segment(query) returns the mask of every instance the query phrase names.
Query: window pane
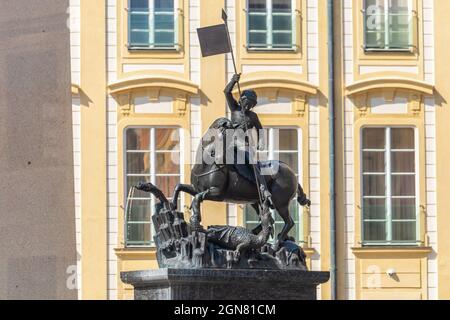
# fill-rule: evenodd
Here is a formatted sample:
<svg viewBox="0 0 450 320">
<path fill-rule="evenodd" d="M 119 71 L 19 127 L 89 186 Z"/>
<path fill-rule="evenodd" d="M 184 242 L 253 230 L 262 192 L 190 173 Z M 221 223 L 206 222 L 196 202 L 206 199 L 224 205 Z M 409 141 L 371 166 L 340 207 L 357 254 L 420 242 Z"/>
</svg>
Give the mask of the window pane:
<svg viewBox="0 0 450 320">
<path fill-rule="evenodd" d="M 394 149 L 414 149 L 414 129 L 410 128 L 394 128 L 392 129 L 391 130 L 391 148 Z"/>
<path fill-rule="evenodd" d="M 278 153 L 279 160 L 287 164 L 294 172 L 294 173 L 298 174 L 298 153 Z"/>
<path fill-rule="evenodd" d="M 174 0 L 154 0 L 154 2 L 155 12 L 159 12 L 164 11 L 162 12 L 173 11 L 174 9 Z"/>
<path fill-rule="evenodd" d="M 292 218 L 296 224 L 300 221 L 300 210 L 302 210 L 299 205 L 296 199 L 293 199 L 290 204 L 289 207 L 289 211 Z"/>
<path fill-rule="evenodd" d="M 363 151 L 363 172 L 377 173 L 381 173 L 385 172 L 385 167 L 384 152 L 369 152 L 365 151 L 364 153 Z"/>
<path fill-rule="evenodd" d="M 393 222 L 392 231 L 392 240 L 395 241 L 416 241 L 416 222 L 414 221 L 412 222 Z"/>
<path fill-rule="evenodd" d="M 366 47 L 371 48 L 385 48 L 385 15 L 384 0 L 368 0 L 364 2 L 366 3 L 365 13 L 365 43 Z"/>
<path fill-rule="evenodd" d="M 255 210 L 254 209 L 251 205 L 246 205 L 244 208 L 244 212 L 245 222 L 252 221 L 259 221 L 259 218 Z"/>
<path fill-rule="evenodd" d="M 412 176 L 405 176 L 403 175 L 399 176 L 393 175 L 391 179 L 392 183 L 392 196 L 415 196 L 415 176 L 411 175 Z"/>
<path fill-rule="evenodd" d="M 273 23 L 273 30 L 278 30 L 291 31 L 292 29 L 292 18 L 289 14 L 289 16 L 283 15 L 282 16 L 278 15 L 274 15 L 272 19 Z"/>
<path fill-rule="evenodd" d="M 127 216 L 127 221 L 135 221 L 141 222 L 146 221 L 150 221 L 151 213 L 151 206 L 150 199 L 148 200 L 130 200 L 130 207 L 131 211 L 128 217 Z"/>
<path fill-rule="evenodd" d="M 132 13 L 130 17 L 130 23 L 131 29 L 135 29 L 148 30 L 149 28 L 149 22 L 148 15 L 146 14 L 134 14 Z"/>
<path fill-rule="evenodd" d="M 389 0 L 389 11 L 392 13 L 398 14 L 401 13 L 407 13 L 409 10 L 409 4 L 411 0 Z"/>
<path fill-rule="evenodd" d="M 391 155 L 391 164 L 392 172 L 397 173 L 414 173 L 415 171 L 415 153 L 413 152 L 392 152 Z"/>
<path fill-rule="evenodd" d="M 248 0 L 248 7 L 250 12 L 266 12 L 266 0 Z"/>
<path fill-rule="evenodd" d="M 130 0 L 130 6 L 132 11 L 148 11 L 149 6 L 148 5 L 148 0 Z"/>
<path fill-rule="evenodd" d="M 137 153 L 127 153 L 127 164 L 126 166 L 127 174 L 150 174 L 150 153 L 144 152 L 141 152 Z"/>
<path fill-rule="evenodd" d="M 164 46 L 173 46 L 174 44 L 174 32 L 155 32 L 155 45 Z"/>
<path fill-rule="evenodd" d="M 266 47 L 266 33 L 255 33 L 251 32 L 253 33 L 249 33 L 249 46 L 252 47 Z"/>
<path fill-rule="evenodd" d="M 164 14 L 165 15 L 157 14 L 155 16 L 155 31 L 162 30 L 174 30 L 174 15 L 170 15 Z"/>
<path fill-rule="evenodd" d="M 149 150 L 150 148 L 150 130 L 148 129 L 128 129 L 126 133 L 127 145 L 127 150 Z"/>
<path fill-rule="evenodd" d="M 295 224 L 293 228 L 289 231 L 288 236 L 294 238 L 296 242 L 301 240 L 299 236 L 299 228 L 298 224 Z M 274 233 L 275 236 L 279 235 L 277 234 L 279 233 Z"/>
<path fill-rule="evenodd" d="M 364 129 L 363 130 L 363 149 L 384 149 L 385 147 L 385 129 L 383 128 L 366 128 Z"/>
<path fill-rule="evenodd" d="M 180 179 L 178 176 L 172 177 L 174 176 L 157 176 L 156 179 L 156 185 L 167 197 L 171 197 L 173 193 L 175 186 L 179 183 Z"/>
<path fill-rule="evenodd" d="M 273 146 L 275 147 L 275 149 L 278 147 L 280 151 L 281 150 L 298 150 L 298 134 L 297 130 L 293 129 L 279 129 L 278 132 L 278 146 Z M 275 140 L 277 139 L 277 135 L 275 132 Z"/>
<path fill-rule="evenodd" d="M 416 219 L 416 203 L 415 199 L 392 199 L 392 219 L 397 220 L 411 220 Z"/>
<path fill-rule="evenodd" d="M 249 28 L 250 30 L 254 30 L 265 31 L 267 28 L 267 20 L 266 15 L 249 15 L 248 20 L 249 18 Z"/>
<path fill-rule="evenodd" d="M 383 199 L 364 199 L 363 202 L 363 216 L 364 220 L 381 220 L 386 219 L 386 201 L 383 197 Z"/>
<path fill-rule="evenodd" d="M 399 32 L 391 31 L 390 34 L 390 40 L 389 47 L 393 49 L 404 49 L 409 47 L 410 45 L 410 36 L 409 32 Z"/>
<path fill-rule="evenodd" d="M 287 33 L 280 33 L 274 32 L 273 35 L 273 46 L 276 47 L 291 47 L 292 45 L 292 34 L 291 32 Z"/>
<path fill-rule="evenodd" d="M 385 48 L 385 32 L 383 31 L 367 31 L 366 34 L 366 47 L 369 48 L 376 48 L 381 49 Z"/>
<path fill-rule="evenodd" d="M 367 241 L 385 241 L 386 239 L 386 223 L 384 222 L 364 222 L 364 240 Z"/>
<path fill-rule="evenodd" d="M 144 245 L 145 244 L 150 244 L 151 238 L 151 231 L 150 224 L 148 223 L 144 224 L 134 223 L 129 223 L 127 228 L 128 230 L 128 241 L 133 242 L 140 242 Z"/>
<path fill-rule="evenodd" d="M 149 45 L 149 32 L 147 31 L 131 31 L 130 42 L 130 44 L 134 45 L 147 46 Z"/>
<path fill-rule="evenodd" d="M 128 197 L 129 191 L 133 186 L 137 186 L 140 182 L 145 183 L 151 182 L 150 181 L 150 177 L 148 176 L 128 176 L 127 179 L 127 187 L 126 194 Z M 135 198 L 150 198 L 150 193 L 145 192 L 135 189 L 134 193 L 132 196 Z"/>
<path fill-rule="evenodd" d="M 163 153 L 157 153 L 156 156 L 156 163 L 157 161 L 156 172 L 158 174 L 179 174 L 180 172 L 180 156 L 178 152 L 165 152 Z"/>
<path fill-rule="evenodd" d="M 385 196 L 385 176 L 383 175 L 364 175 L 363 180 L 363 195 L 366 196 Z"/>
<path fill-rule="evenodd" d="M 272 5 L 273 11 L 274 13 L 283 12 L 287 13 L 291 12 L 291 0 L 272 0 Z"/>
<path fill-rule="evenodd" d="M 156 131 L 155 144 L 156 142 L 156 150 L 160 151 L 179 150 L 180 150 L 180 130 L 175 128 L 158 128 L 154 131 Z"/>
</svg>

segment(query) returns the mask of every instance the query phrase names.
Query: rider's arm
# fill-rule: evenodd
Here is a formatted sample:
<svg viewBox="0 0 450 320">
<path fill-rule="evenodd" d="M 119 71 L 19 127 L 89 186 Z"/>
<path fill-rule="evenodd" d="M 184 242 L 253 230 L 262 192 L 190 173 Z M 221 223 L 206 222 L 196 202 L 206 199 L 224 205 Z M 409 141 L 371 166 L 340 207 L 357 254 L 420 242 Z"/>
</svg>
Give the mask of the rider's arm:
<svg viewBox="0 0 450 320">
<path fill-rule="evenodd" d="M 239 106 L 237 102 L 234 98 L 232 92 L 235 85 L 239 80 L 240 76 L 241 75 L 235 74 L 224 90 L 225 98 L 226 96 L 227 103 L 229 107 L 231 112 L 238 110 Z"/>
</svg>

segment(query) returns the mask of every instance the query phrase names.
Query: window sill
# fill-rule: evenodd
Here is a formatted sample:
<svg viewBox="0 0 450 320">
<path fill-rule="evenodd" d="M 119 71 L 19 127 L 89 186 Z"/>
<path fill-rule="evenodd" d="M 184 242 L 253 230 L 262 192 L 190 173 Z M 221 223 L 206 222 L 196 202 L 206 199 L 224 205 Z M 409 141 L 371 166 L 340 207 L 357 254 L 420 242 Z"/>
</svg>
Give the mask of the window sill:
<svg viewBox="0 0 450 320">
<path fill-rule="evenodd" d="M 162 47 L 158 48 L 134 47 L 129 47 L 127 48 L 129 53 L 134 53 L 149 52 L 153 52 L 157 53 L 159 52 L 168 53 L 172 52 L 173 53 L 177 53 L 181 52 L 181 49 L 180 48 L 172 47 Z"/>
<path fill-rule="evenodd" d="M 274 48 L 252 48 L 246 47 L 246 51 L 249 53 L 270 53 L 274 52 L 279 53 L 296 53 L 298 49 L 294 48 L 278 48 L 280 49 Z"/>
<path fill-rule="evenodd" d="M 411 48 L 401 49 L 379 49 L 373 48 L 375 49 L 364 48 L 364 52 L 368 54 L 373 53 L 398 53 L 411 54 L 415 51 Z"/>
<path fill-rule="evenodd" d="M 123 260 L 132 259 L 156 259 L 156 247 L 134 247 L 130 248 L 115 248 L 114 250 L 117 257 Z"/>
<path fill-rule="evenodd" d="M 355 247 L 351 248 L 351 249 L 355 256 L 360 257 L 378 255 L 411 255 L 411 254 L 415 255 L 426 256 L 432 252 L 432 248 L 424 246 L 367 246 L 363 247 Z"/>
</svg>

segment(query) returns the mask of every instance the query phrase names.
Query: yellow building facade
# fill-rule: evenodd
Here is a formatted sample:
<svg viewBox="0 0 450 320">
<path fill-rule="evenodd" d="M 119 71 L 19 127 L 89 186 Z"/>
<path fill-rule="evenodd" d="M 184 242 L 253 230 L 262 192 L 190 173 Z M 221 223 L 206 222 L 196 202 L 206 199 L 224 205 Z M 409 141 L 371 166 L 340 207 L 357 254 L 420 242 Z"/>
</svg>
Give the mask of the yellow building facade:
<svg viewBox="0 0 450 320">
<path fill-rule="evenodd" d="M 445 195 L 450 179 L 446 159 L 450 156 L 447 129 L 450 125 L 450 88 L 445 80 L 450 72 L 446 57 L 449 50 L 450 34 L 445 15 L 450 9 L 450 2 L 443 0 L 334 0 L 334 32 L 335 52 L 332 66 L 328 53 L 327 0 L 71 0 L 70 13 L 76 219 L 78 263 L 78 296 L 82 299 L 131 299 L 134 290 L 120 281 L 120 271 L 157 268 L 150 215 L 155 201 L 143 195 L 129 193 L 130 186 L 140 181 L 151 181 L 169 193 L 177 182 L 189 183 L 191 168 L 200 139 L 214 119 L 228 115 L 223 89 L 234 72 L 230 54 L 202 58 L 196 28 L 222 23 L 221 10 L 226 9 L 238 71 L 242 73 L 241 88 L 257 90 L 259 104 L 255 109 L 270 137 L 280 137 L 280 145 L 269 143 L 268 153 L 290 163 L 312 203 L 309 209 L 294 207 L 295 235 L 307 254 L 310 270 L 330 270 L 334 255 L 336 262 L 336 298 L 341 299 L 450 299 L 450 239 L 445 234 L 450 225 L 450 199 Z M 251 213 L 246 206 L 205 202 L 202 207 L 204 225 L 219 224 L 252 225 Z M 330 185 L 334 180 L 336 248 L 331 248 Z M 334 120 L 329 114 L 329 66 L 334 68 Z M 335 174 L 330 174 L 330 121 L 334 121 Z M 332 298 L 332 284 L 328 282 L 319 288 L 319 299 Z M 190 197 L 182 195 L 181 208 L 190 205 Z M 136 211 L 129 213 L 125 209 L 131 201 Z"/>
</svg>

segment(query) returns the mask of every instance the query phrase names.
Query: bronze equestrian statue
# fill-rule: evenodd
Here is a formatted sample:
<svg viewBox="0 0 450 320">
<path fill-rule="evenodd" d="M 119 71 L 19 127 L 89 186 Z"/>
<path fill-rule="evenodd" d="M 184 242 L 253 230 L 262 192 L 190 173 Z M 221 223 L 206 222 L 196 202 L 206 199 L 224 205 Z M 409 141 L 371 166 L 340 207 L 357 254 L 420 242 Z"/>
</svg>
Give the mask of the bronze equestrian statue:
<svg viewBox="0 0 450 320">
<path fill-rule="evenodd" d="M 273 160 L 260 163 L 252 168 L 249 162 L 249 153 L 245 152 L 245 164 L 236 163 L 221 163 L 217 161 L 196 163 L 193 167 L 191 173 L 191 184 L 178 184 L 175 188 L 171 204 L 173 210 L 177 210 L 177 203 L 180 192 L 185 192 L 197 198 L 192 207 L 194 220 L 200 221 L 200 204 L 203 200 L 244 204 L 250 204 L 259 215 L 262 202 L 261 195 L 261 185 L 267 186 L 264 196 L 271 196 L 271 204 L 286 223 L 277 238 L 276 248 L 288 238 L 288 233 L 295 224 L 289 213 L 289 204 L 295 196 L 300 205 L 309 207 L 310 203 L 297 180 L 296 175 L 288 165 L 280 161 Z M 235 75 L 224 91 L 231 113 L 231 121 L 226 118 L 217 119 L 209 128 L 221 131 L 242 129 L 247 130 L 263 128 L 256 113 L 250 110 L 257 105 L 257 94 L 252 90 L 247 90 L 242 93 L 239 104 L 234 98 L 231 93 L 235 85 L 239 80 L 239 75 Z M 203 139 L 197 154 L 201 155 L 203 160 L 206 150 L 213 158 L 217 151 L 211 145 L 215 143 L 214 139 Z M 260 232 L 261 226 L 254 230 L 255 234 Z M 259 168 L 264 168 L 265 174 L 261 174 Z M 258 136 L 258 145 L 260 145 L 260 137 Z M 226 148 L 225 153 L 230 151 Z M 260 181 L 260 185 L 255 181 Z"/>
</svg>

